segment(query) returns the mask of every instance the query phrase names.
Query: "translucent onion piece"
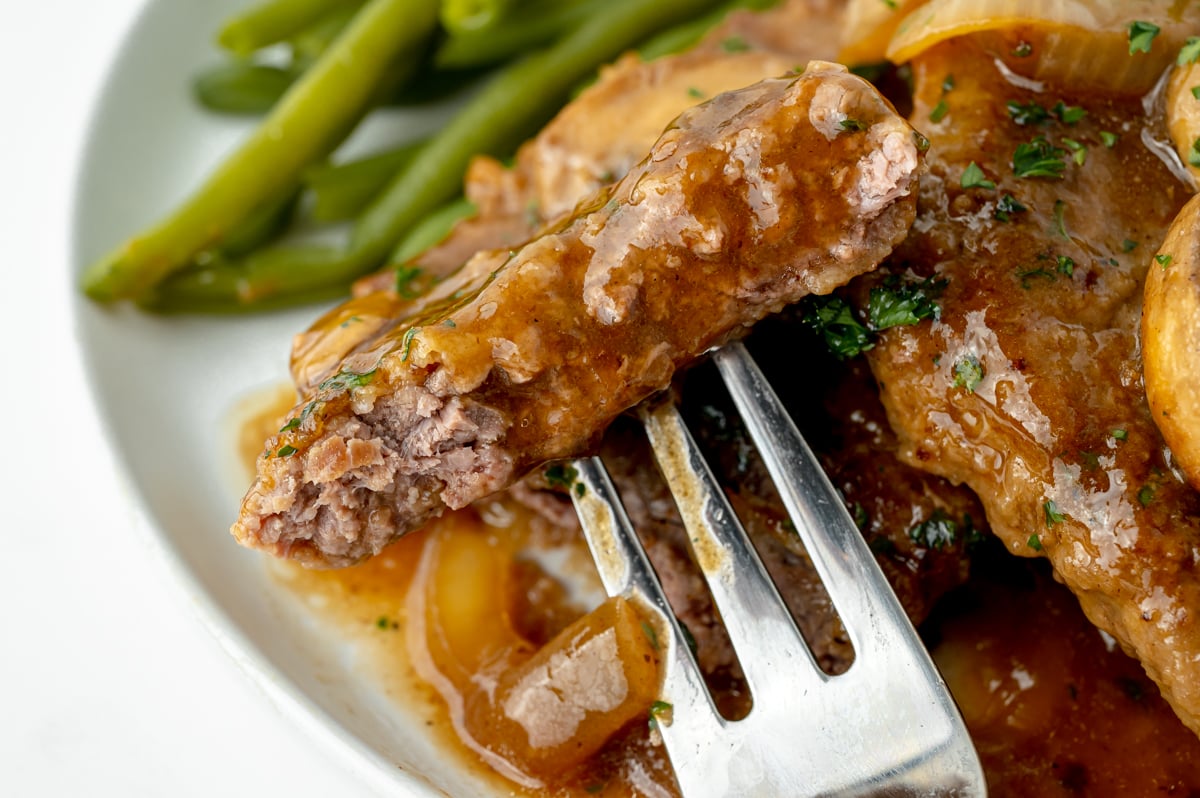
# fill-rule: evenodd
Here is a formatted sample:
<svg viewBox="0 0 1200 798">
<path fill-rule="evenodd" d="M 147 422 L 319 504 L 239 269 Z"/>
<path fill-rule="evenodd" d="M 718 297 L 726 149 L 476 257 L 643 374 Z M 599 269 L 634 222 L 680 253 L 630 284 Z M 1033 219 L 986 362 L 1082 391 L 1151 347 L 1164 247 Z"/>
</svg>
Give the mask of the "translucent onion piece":
<svg viewBox="0 0 1200 798">
<path fill-rule="evenodd" d="M 1006 58 L 1010 67 L 1029 78 L 1078 89 L 1137 95 L 1149 91 L 1175 57 L 1187 36 L 1200 33 L 1200 4 L 1178 0 L 976 0 L 933 0 L 908 14 L 898 27 L 887 49 L 887 58 L 898 63 L 906 62 L 937 43 L 953 37 L 985 31 L 1021 30 L 1022 37 L 1034 47 L 1031 58 Z M 1157 25 L 1161 32 L 1152 40 L 1150 52 L 1129 53 L 1129 25 L 1135 20 Z"/>
<path fill-rule="evenodd" d="M 838 61 L 849 65 L 877 63 L 886 59 L 888 45 L 897 27 L 908 13 L 925 4 L 929 0 L 894 0 L 890 3 L 880 0 L 850 0 L 846 8 L 842 32 L 842 48 Z"/>
<path fill-rule="evenodd" d="M 1195 179 L 1200 183 L 1200 150 L 1196 147 L 1200 134 L 1200 99 L 1192 93 L 1193 87 L 1200 87 L 1200 64 L 1190 64 L 1173 70 L 1166 92 L 1166 117 L 1169 133 L 1183 163 Z"/>
</svg>

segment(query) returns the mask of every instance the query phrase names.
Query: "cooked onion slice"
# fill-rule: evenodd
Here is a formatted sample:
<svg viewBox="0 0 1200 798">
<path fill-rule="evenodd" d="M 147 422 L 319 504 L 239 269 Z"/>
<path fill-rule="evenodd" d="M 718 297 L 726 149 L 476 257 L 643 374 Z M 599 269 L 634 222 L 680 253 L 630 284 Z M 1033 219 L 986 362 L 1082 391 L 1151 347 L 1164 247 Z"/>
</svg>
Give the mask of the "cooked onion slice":
<svg viewBox="0 0 1200 798">
<path fill-rule="evenodd" d="M 1183 208 L 1173 223 L 1159 252 L 1151 263 L 1145 286 L 1142 326 L 1144 381 L 1152 414 L 1178 465 L 1193 486 L 1200 489 L 1200 198 L 1198 194 Z"/>
<path fill-rule="evenodd" d="M 1087 90 L 1099 90 L 1122 94 L 1141 94 L 1151 89 L 1168 65 L 1173 62 L 1187 36 L 1200 31 L 1200 7 L 1195 3 L 1184 4 L 1174 0 L 963 0 L 933 0 L 904 17 L 887 49 L 887 58 L 898 63 L 906 62 L 937 43 L 956 36 L 986 31 L 1013 33 L 1033 47 L 1030 57 L 1007 57 L 1009 52 L 1002 53 L 1011 68 L 1026 77 Z M 1134 21 L 1156 25 L 1160 31 L 1151 39 L 1149 52 L 1130 52 L 1130 26 Z"/>
<path fill-rule="evenodd" d="M 842 31 L 842 48 L 838 61 L 851 65 L 876 63 L 886 59 L 888 45 L 897 27 L 909 12 L 924 4 L 929 0 L 893 0 L 892 4 L 879 0 L 850 0 L 846 8 Z"/>
<path fill-rule="evenodd" d="M 1200 99 L 1192 92 L 1193 88 L 1200 87 L 1200 63 L 1193 63 L 1174 69 L 1168 84 L 1166 99 L 1166 117 L 1169 133 L 1183 163 L 1195 179 L 1200 183 L 1200 107 Z"/>
</svg>

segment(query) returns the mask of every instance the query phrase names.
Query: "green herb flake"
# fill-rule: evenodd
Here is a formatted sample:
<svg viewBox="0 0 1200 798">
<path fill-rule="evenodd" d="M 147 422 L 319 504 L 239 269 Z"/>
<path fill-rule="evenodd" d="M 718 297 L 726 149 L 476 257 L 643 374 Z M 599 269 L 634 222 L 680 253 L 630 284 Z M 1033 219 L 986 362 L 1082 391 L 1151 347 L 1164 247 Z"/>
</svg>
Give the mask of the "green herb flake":
<svg viewBox="0 0 1200 798">
<path fill-rule="evenodd" d="M 294 430 L 300 427 L 301 420 L 298 416 L 288 421 L 279 431 L 280 434 Z"/>
<path fill-rule="evenodd" d="M 456 328 L 456 324 L 454 320 L 447 318 L 442 323 L 444 327 L 451 328 Z"/>
<path fill-rule="evenodd" d="M 872 330 L 876 332 L 899 326 L 911 326 L 927 319 L 936 319 L 940 317 L 940 308 L 934 299 L 946 285 L 944 281 L 925 280 L 918 283 L 901 283 L 898 278 L 889 277 L 882 286 L 872 287 L 868 302 L 868 321 Z"/>
<path fill-rule="evenodd" d="M 604 790 L 606 784 L 600 783 L 593 783 L 585 786 L 585 791 L 589 794 L 597 794 Z"/>
<path fill-rule="evenodd" d="M 897 0 L 881 0 L 882 3 L 890 10 L 894 11 L 898 9 L 898 4 Z"/>
<path fill-rule="evenodd" d="M 984 173 L 975 161 L 971 161 L 967 168 L 963 172 L 960 181 L 962 189 L 980 188 L 988 190 L 995 190 L 996 185 L 993 181 L 986 179 Z"/>
<path fill-rule="evenodd" d="M 1190 91 L 1195 99 L 1200 100 L 1200 85 L 1196 85 L 1198 86 L 1193 86 Z"/>
<path fill-rule="evenodd" d="M 1193 141 L 1188 153 L 1188 164 L 1194 167 L 1200 167 L 1200 138 Z"/>
<path fill-rule="evenodd" d="M 866 129 L 866 125 L 859 120 L 852 118 L 846 118 L 840 122 L 840 126 L 843 130 L 850 131 L 862 131 Z"/>
<path fill-rule="evenodd" d="M 953 74 L 947 74 L 943 80 L 941 87 L 943 94 L 950 92 L 955 88 L 956 83 Z"/>
<path fill-rule="evenodd" d="M 577 497 L 581 498 L 586 495 L 587 488 L 585 483 L 581 482 L 577 482 L 574 486 L 574 492 Z"/>
<path fill-rule="evenodd" d="M 1156 491 L 1154 486 L 1147 484 L 1140 488 L 1137 494 L 1137 498 L 1140 504 L 1144 507 L 1149 506 L 1154 500 Z"/>
<path fill-rule="evenodd" d="M 739 36 L 730 36 L 723 40 L 720 45 L 722 50 L 729 53 L 744 52 L 749 50 L 750 46 L 745 39 Z"/>
<path fill-rule="evenodd" d="M 660 646 L 657 633 L 653 626 L 643 620 L 640 625 L 643 632 L 650 644 L 653 650 L 658 651 L 660 650 Z"/>
<path fill-rule="evenodd" d="M 387 616 L 381 616 L 376 620 L 375 625 L 379 630 L 385 630 L 389 628 L 391 624 Z"/>
<path fill-rule="evenodd" d="M 1031 268 L 1032 269 L 1021 270 L 1016 273 L 1022 288 L 1028 290 L 1032 285 L 1032 278 L 1038 278 L 1045 279 L 1052 282 L 1056 280 L 1055 274 L 1041 267 Z"/>
<path fill-rule="evenodd" d="M 1097 470 L 1099 467 L 1099 456 L 1095 453 L 1087 451 L 1080 451 L 1079 454 L 1080 459 L 1086 470 L 1093 471 Z"/>
<path fill-rule="evenodd" d="M 1026 41 L 1022 40 L 1017 45 L 1011 52 L 1012 55 L 1019 58 L 1026 58 L 1033 54 L 1033 48 L 1032 44 Z"/>
<path fill-rule="evenodd" d="M 1128 27 L 1129 54 L 1133 55 L 1138 52 L 1149 53 L 1151 49 L 1153 41 L 1161 31 L 1160 27 L 1152 23 L 1141 21 L 1135 21 Z"/>
<path fill-rule="evenodd" d="M 874 347 L 872 332 L 856 318 L 850 305 L 838 296 L 811 296 L 804 303 L 802 320 L 821 336 L 829 350 L 839 359 L 848 359 Z"/>
<path fill-rule="evenodd" d="M 1127 238 L 1122 241 L 1122 252 L 1128 254 L 1138 247 L 1139 242 Z"/>
<path fill-rule="evenodd" d="M 916 131 L 913 131 L 914 142 L 919 152 L 927 152 L 930 146 L 930 140 L 922 134 Z"/>
<path fill-rule="evenodd" d="M 690 98 L 696 99 L 700 99 L 704 97 L 705 93 L 697 87 L 690 87 L 687 89 L 687 93 Z"/>
<path fill-rule="evenodd" d="M 318 385 L 317 391 L 335 390 L 342 391 L 364 386 L 370 383 L 376 373 L 376 369 L 361 373 L 342 371 L 327 379 Z"/>
<path fill-rule="evenodd" d="M 1065 239 L 1071 239 L 1067 231 L 1065 221 L 1065 211 L 1067 207 L 1067 203 L 1062 200 L 1056 200 L 1053 211 L 1056 228 L 1059 235 Z"/>
<path fill-rule="evenodd" d="M 1054 524 L 1063 522 L 1066 516 L 1059 512 L 1056 503 L 1052 500 L 1047 500 L 1043 505 L 1045 523 L 1048 528 L 1053 526 Z"/>
<path fill-rule="evenodd" d="M 280 458 L 288 457 L 296 453 L 298 449 L 290 445 L 285 445 L 276 452 L 276 456 Z"/>
<path fill-rule="evenodd" d="M 1074 260 L 1070 257 L 1059 255 L 1056 259 L 1056 268 L 1058 272 L 1069 277 L 1073 276 L 1075 264 Z"/>
<path fill-rule="evenodd" d="M 1035 551 L 1042 551 L 1043 547 L 1039 535 L 1035 533 L 1030 536 L 1027 541 L 1027 546 Z"/>
<path fill-rule="evenodd" d="M 411 353 L 413 342 L 416 336 L 420 332 L 420 327 L 413 326 L 406 330 L 402 338 L 403 354 L 400 362 L 407 362 Z"/>
<path fill-rule="evenodd" d="M 1025 126 L 1046 123 L 1050 118 L 1050 113 L 1042 106 L 1036 102 L 1022 103 L 1009 100 L 1006 107 L 1011 118 L 1018 125 Z"/>
<path fill-rule="evenodd" d="M 949 110 L 948 104 L 944 98 L 939 100 L 932 110 L 929 115 L 929 120 L 934 123 L 940 123 L 945 117 Z"/>
<path fill-rule="evenodd" d="M 1187 37 L 1176 59 L 1176 64 L 1181 67 L 1187 64 L 1195 63 L 1200 56 L 1200 37 Z"/>
<path fill-rule="evenodd" d="M 362 322 L 362 318 L 357 315 L 352 315 L 352 316 L 343 321 L 339 326 L 341 328 L 347 328 L 354 324 Z"/>
<path fill-rule="evenodd" d="M 1004 194 L 997 203 L 996 209 L 993 215 L 996 220 L 1004 222 L 1008 222 L 1013 214 L 1020 213 L 1027 211 L 1027 207 L 1019 202 L 1010 194 Z"/>
<path fill-rule="evenodd" d="M 395 280 L 395 290 L 402 298 L 410 300 L 418 298 L 424 291 L 415 285 L 418 280 L 425 273 L 423 268 L 412 266 L 402 266 L 396 269 Z"/>
<path fill-rule="evenodd" d="M 1173 259 L 1171 254 L 1158 254 L 1155 256 L 1155 260 L 1164 270 L 1170 267 Z"/>
<path fill-rule="evenodd" d="M 853 519 L 858 529 L 865 530 L 870 522 L 870 517 L 865 507 L 859 502 L 855 502 L 852 508 L 852 513 Z"/>
<path fill-rule="evenodd" d="M 546 468 L 544 474 L 547 484 L 551 487 L 566 489 L 570 489 L 575 483 L 578 478 L 578 471 L 574 466 L 557 463 Z"/>
<path fill-rule="evenodd" d="M 935 510 L 929 518 L 914 526 L 908 532 L 909 538 L 919 545 L 931 549 L 940 550 L 954 544 L 958 536 L 958 524 L 939 508 Z"/>
<path fill-rule="evenodd" d="M 1013 173 L 1020 178 L 1030 178 L 1041 177 L 1051 179 L 1061 179 L 1066 166 L 1061 157 L 1066 156 L 1066 151 L 1052 145 L 1043 137 L 1038 137 L 1030 142 L 1018 145 L 1012 158 Z"/>
<path fill-rule="evenodd" d="M 1111 148 L 1115 146 L 1119 139 L 1118 135 L 1109 131 L 1100 131 L 1099 136 L 1103 144 L 1107 148 Z"/>
<path fill-rule="evenodd" d="M 667 702 L 659 700 L 653 702 L 649 710 L 649 718 L 648 722 L 651 730 L 656 730 L 660 722 L 666 725 L 670 725 L 672 718 L 673 705 Z"/>
<path fill-rule="evenodd" d="M 1062 140 L 1066 148 L 1071 151 L 1073 160 L 1077 165 L 1082 166 L 1086 162 L 1087 156 L 1087 149 L 1085 145 L 1073 139 L 1065 138 Z"/>
<path fill-rule="evenodd" d="M 969 393 L 974 393 L 975 389 L 981 384 L 985 374 L 985 370 L 978 358 L 973 355 L 967 355 L 956 362 L 953 369 L 954 375 L 953 387 L 964 389 Z"/>
<path fill-rule="evenodd" d="M 1060 99 L 1052 109 L 1053 114 L 1063 123 L 1069 125 L 1075 125 L 1085 117 L 1087 113 L 1086 110 L 1079 106 L 1068 106 Z"/>
<path fill-rule="evenodd" d="M 1128 438 L 1128 431 L 1122 428 L 1114 428 L 1111 432 L 1111 436 L 1117 441 L 1125 442 Z"/>
</svg>

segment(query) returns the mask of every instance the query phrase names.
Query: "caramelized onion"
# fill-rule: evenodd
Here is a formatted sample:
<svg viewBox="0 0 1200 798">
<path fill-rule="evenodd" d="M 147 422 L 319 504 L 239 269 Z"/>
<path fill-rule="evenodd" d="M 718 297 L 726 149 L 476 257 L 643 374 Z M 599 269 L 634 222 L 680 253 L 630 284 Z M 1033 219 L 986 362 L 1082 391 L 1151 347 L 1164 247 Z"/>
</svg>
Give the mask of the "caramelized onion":
<svg viewBox="0 0 1200 798">
<path fill-rule="evenodd" d="M 852 65 L 877 63 L 886 59 L 888 45 L 897 27 L 909 12 L 924 4 L 929 0 L 895 0 L 891 4 L 878 0 L 850 0 L 846 8 L 842 32 L 842 48 L 838 60 L 843 63 Z"/>
<path fill-rule="evenodd" d="M 887 58 L 898 63 L 906 62 L 941 41 L 958 36 L 987 31 L 1015 33 L 1033 48 L 1029 57 L 1010 57 L 1008 52 L 1003 53 L 1010 68 L 1028 78 L 1086 90 L 1099 90 L 1119 94 L 1141 94 L 1151 89 L 1166 68 L 1173 62 L 1186 37 L 1200 29 L 1200 10 L 1195 3 L 1183 3 L 1178 0 L 938 0 L 933 0 L 908 14 L 899 25 L 887 49 Z M 1129 27 L 1135 20 L 1159 26 L 1160 31 L 1151 42 L 1150 51 L 1130 53 Z"/>
<path fill-rule="evenodd" d="M 1182 162 L 1196 181 L 1200 181 L 1200 149 L 1196 146 L 1200 138 L 1200 99 L 1192 93 L 1193 88 L 1200 86 L 1200 64 L 1194 63 L 1174 69 L 1167 86 L 1166 103 L 1166 117 L 1169 133 Z"/>
</svg>

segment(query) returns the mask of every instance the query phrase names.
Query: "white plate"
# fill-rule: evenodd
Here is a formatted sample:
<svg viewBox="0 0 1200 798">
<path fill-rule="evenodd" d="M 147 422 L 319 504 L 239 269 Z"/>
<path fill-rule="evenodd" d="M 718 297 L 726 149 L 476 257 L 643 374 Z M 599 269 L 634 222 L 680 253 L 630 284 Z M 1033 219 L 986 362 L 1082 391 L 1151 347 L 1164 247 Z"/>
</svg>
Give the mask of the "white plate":
<svg viewBox="0 0 1200 798">
<path fill-rule="evenodd" d="M 127 308 L 102 309 L 81 298 L 75 306 L 79 335 L 98 404 L 116 449 L 177 575 L 215 633 L 238 663 L 257 677 L 270 695 L 324 742 L 378 773 L 371 781 L 407 796 L 482 795 L 487 791 L 423 734 L 423 720 L 405 714 L 356 668 L 352 648 L 315 624 L 268 575 L 260 555 L 238 548 L 227 531 L 245 486 L 231 449 L 230 416 L 235 405 L 257 390 L 284 381 L 290 337 L 317 316 L 315 308 L 248 318 L 154 318 Z M 157 217 L 190 190 L 246 129 L 246 123 L 205 113 L 190 100 L 188 82 L 199 66 L 220 58 L 210 43 L 219 20 L 242 3 L 237 0 L 154 0 L 143 10 L 112 66 L 89 133 L 76 195 L 73 245 L 76 272 Z M 420 117 L 393 117 L 356 138 L 355 145 L 364 149 L 399 126 L 404 135 L 419 135 L 441 122 L 439 113 Z"/>
</svg>

